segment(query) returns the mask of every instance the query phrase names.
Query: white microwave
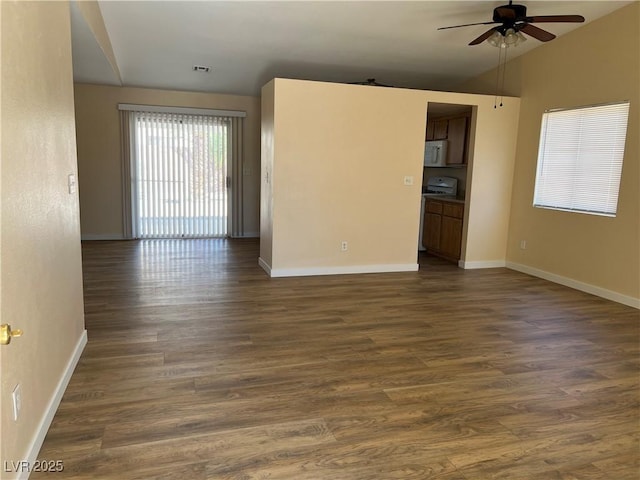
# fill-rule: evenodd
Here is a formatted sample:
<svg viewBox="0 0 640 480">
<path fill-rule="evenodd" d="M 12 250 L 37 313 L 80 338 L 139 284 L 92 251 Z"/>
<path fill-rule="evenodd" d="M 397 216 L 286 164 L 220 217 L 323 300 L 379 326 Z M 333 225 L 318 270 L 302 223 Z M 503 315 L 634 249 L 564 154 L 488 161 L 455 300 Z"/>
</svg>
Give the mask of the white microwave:
<svg viewBox="0 0 640 480">
<path fill-rule="evenodd" d="M 424 159 L 424 167 L 442 167 L 446 166 L 447 146 L 447 140 L 438 140 L 436 141 L 429 141 L 425 142 Z"/>
</svg>

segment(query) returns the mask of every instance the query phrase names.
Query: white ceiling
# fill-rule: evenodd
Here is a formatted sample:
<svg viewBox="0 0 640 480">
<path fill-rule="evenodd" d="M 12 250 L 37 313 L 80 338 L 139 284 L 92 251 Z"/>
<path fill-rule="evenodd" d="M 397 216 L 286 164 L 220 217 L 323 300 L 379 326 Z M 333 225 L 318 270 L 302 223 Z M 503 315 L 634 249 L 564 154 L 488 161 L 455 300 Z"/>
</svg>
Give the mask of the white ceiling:
<svg viewBox="0 0 640 480">
<path fill-rule="evenodd" d="M 103 1 L 99 3 L 124 85 L 178 90 L 257 95 L 264 84 L 274 77 L 281 77 L 354 83 L 373 77 L 379 82 L 396 86 L 450 91 L 459 83 L 494 67 L 497 62 L 497 50 L 486 42 L 475 47 L 466 44 L 492 26 L 476 26 L 440 31 L 436 27 L 490 21 L 493 8 L 507 2 L 501 1 L 349 1 L 335 2 L 321 1 L 257 2 L 235 1 Z M 75 81 L 112 84 L 118 81 L 90 33 L 72 7 L 72 27 Z M 628 1 L 525 1 L 530 15 L 581 14 L 589 22 L 632 2 Z M 559 36 L 583 25 L 547 23 L 539 26 Z M 510 55 L 521 54 L 544 44 L 530 37 L 526 43 L 508 51 Z M 192 70 L 193 65 L 211 66 L 211 73 L 197 73 Z"/>
</svg>

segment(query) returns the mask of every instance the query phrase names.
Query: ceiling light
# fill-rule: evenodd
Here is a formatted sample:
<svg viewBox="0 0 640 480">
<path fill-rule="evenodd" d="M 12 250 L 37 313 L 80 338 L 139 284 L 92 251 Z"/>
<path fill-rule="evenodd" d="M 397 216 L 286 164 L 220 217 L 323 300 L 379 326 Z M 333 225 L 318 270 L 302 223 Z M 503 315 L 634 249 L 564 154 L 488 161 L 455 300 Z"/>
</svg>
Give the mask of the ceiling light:
<svg viewBox="0 0 640 480">
<path fill-rule="evenodd" d="M 487 39 L 488 43 L 495 47 L 506 48 L 510 46 L 516 46 L 526 41 L 526 38 L 521 32 L 517 31 L 513 28 L 509 28 L 503 33 L 497 30 Z"/>
</svg>

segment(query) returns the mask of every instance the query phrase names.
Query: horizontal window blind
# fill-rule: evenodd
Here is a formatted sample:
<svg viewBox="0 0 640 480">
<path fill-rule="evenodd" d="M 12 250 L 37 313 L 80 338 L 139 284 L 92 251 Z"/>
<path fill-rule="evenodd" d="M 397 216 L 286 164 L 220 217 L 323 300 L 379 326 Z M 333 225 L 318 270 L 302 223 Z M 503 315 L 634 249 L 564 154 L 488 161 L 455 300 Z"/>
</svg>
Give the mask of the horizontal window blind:
<svg viewBox="0 0 640 480">
<path fill-rule="evenodd" d="M 625 143 L 629 106 L 628 102 L 545 112 L 543 116 L 539 148 L 534 200 L 534 206 L 540 207 L 611 216 L 616 214 Z"/>
<path fill-rule="evenodd" d="M 228 224 L 227 181 L 227 161 L 229 153 L 231 121 L 228 117 L 220 117 L 152 112 L 133 112 L 133 150 L 132 193 L 134 238 L 178 238 L 223 237 L 227 235 Z"/>
</svg>

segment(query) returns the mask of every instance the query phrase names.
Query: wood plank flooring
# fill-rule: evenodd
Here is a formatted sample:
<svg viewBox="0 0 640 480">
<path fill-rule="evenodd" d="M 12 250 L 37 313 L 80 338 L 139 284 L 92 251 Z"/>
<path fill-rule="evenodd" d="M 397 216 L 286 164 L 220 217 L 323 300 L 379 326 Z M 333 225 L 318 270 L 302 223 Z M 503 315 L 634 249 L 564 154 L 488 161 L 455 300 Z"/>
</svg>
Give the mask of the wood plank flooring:
<svg viewBox="0 0 640 480">
<path fill-rule="evenodd" d="M 323 480 L 410 479 L 471 480 L 640 479 L 639 428 L 639 311 L 506 269 L 465 271 L 434 257 L 421 257 L 420 272 L 271 279 L 257 266 L 257 240 L 159 240 L 134 242 L 95 242 L 83 244 L 86 317 L 89 340 L 38 458 L 64 461 L 64 473 L 33 474 L 31 478 L 140 480 L 144 479 Z"/>
</svg>

